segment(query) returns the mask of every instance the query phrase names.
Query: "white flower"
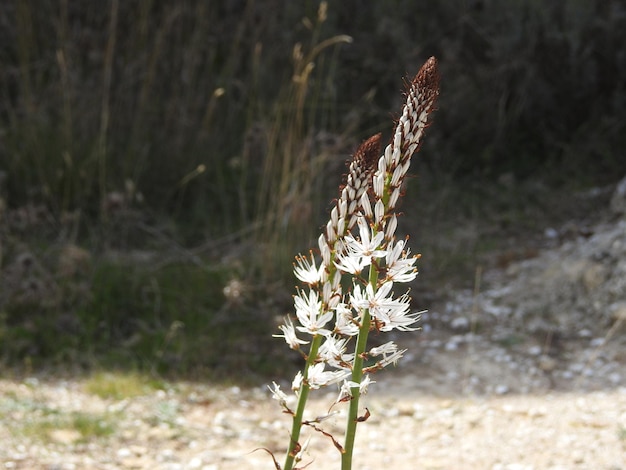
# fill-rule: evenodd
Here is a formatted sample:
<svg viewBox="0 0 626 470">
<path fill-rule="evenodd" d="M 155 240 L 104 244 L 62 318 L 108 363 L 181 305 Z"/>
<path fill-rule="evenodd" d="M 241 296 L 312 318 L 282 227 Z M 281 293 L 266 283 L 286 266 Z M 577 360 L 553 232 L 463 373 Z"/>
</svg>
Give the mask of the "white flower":
<svg viewBox="0 0 626 470">
<path fill-rule="evenodd" d="M 411 327 L 420 320 L 421 312 L 409 313 L 410 306 L 407 294 L 404 294 L 399 300 L 404 303 L 406 309 L 400 309 L 389 311 L 389 321 L 381 329 L 381 331 L 391 331 L 393 328 L 401 331 L 414 331 L 419 329 L 419 327 Z M 406 296 L 406 300 L 402 299 Z"/>
<path fill-rule="evenodd" d="M 399 351 L 395 345 L 389 346 L 388 351 L 384 354 L 382 359 L 378 361 L 373 365 L 363 369 L 364 372 L 374 372 L 382 369 L 390 364 L 396 364 L 399 359 L 403 357 L 404 353 L 408 350 L 404 349 Z M 370 352 L 371 356 L 376 354 L 372 354 L 372 349 Z"/>
<path fill-rule="evenodd" d="M 335 266 L 341 271 L 355 275 L 359 275 L 363 268 L 369 265 L 371 261 L 371 259 L 367 257 L 357 256 L 351 253 L 348 253 L 344 255 L 337 254 L 337 261 L 334 262 Z"/>
<path fill-rule="evenodd" d="M 329 311 L 321 315 L 322 303 L 319 299 L 317 292 L 310 290 L 307 298 L 301 290 L 295 297 L 294 301 L 297 317 L 301 326 L 296 327 L 296 330 L 314 335 L 321 335 L 325 336 L 330 334 L 329 330 L 323 328 L 326 323 L 331 320 L 333 316 L 333 312 Z"/>
<path fill-rule="evenodd" d="M 288 409 L 287 402 L 289 398 L 280 388 L 280 386 L 273 381 L 273 387 L 268 385 L 268 389 L 272 392 L 272 398 L 278 401 L 281 407 Z"/>
<path fill-rule="evenodd" d="M 286 317 L 284 325 L 280 325 L 279 328 L 283 333 L 282 335 L 273 335 L 273 337 L 283 337 L 290 348 L 295 350 L 299 349 L 299 344 L 306 344 L 309 342 L 297 338 L 293 323 L 289 317 Z"/>
<path fill-rule="evenodd" d="M 320 347 L 318 351 L 318 354 L 321 360 L 333 367 L 340 369 L 345 369 L 352 361 L 355 355 L 346 353 L 349 338 L 340 338 L 333 336 L 328 336 L 324 342 Z"/>
<path fill-rule="evenodd" d="M 410 308 L 409 296 L 406 293 L 397 299 L 393 299 L 391 291 L 394 282 L 388 281 L 380 286 L 378 290 L 374 292 L 373 287 L 368 284 L 364 292 L 359 285 L 355 285 L 350 296 L 350 302 L 354 309 L 368 309 L 371 316 L 379 323 L 378 328 L 381 331 L 389 331 L 396 329 L 403 331 L 411 331 L 415 329 L 409 327 L 416 322 L 419 317 L 419 313 L 413 314 L 409 314 Z"/>
<path fill-rule="evenodd" d="M 342 294 L 341 293 L 341 273 L 335 273 L 333 277 L 332 281 L 326 281 L 322 288 L 322 300 L 329 308 L 333 308 L 340 302 Z"/>
<path fill-rule="evenodd" d="M 394 341 L 390 341 L 384 344 L 370 349 L 369 354 L 372 356 L 377 356 L 381 355 L 386 356 L 397 353 L 398 348 Z"/>
<path fill-rule="evenodd" d="M 380 232 L 374 234 L 372 230 L 363 216 L 359 216 L 357 220 L 359 227 L 359 234 L 360 240 L 357 240 L 350 235 L 346 236 L 345 240 L 347 247 L 347 251 L 351 254 L 357 257 L 378 258 L 385 257 L 387 251 L 378 249 L 380 246 L 384 238 L 384 233 Z"/>
<path fill-rule="evenodd" d="M 393 286 L 393 282 L 384 282 L 375 293 L 372 284 L 367 285 L 364 292 L 358 284 L 354 286 L 352 294 L 350 296 L 350 304 L 356 309 L 368 309 L 371 316 L 379 320 L 383 321 L 388 319 L 388 311 L 393 308 L 397 308 L 397 302 L 391 298 L 391 290 Z"/>
<path fill-rule="evenodd" d="M 321 362 L 309 367 L 307 381 L 311 389 L 315 389 L 338 382 L 348 377 L 352 373 L 348 370 L 325 371 L 325 363 Z"/>
<path fill-rule="evenodd" d="M 384 368 L 387 365 L 391 363 L 396 363 L 403 355 L 406 350 L 399 350 L 396 344 L 392 341 L 391 341 L 380 346 L 372 348 L 369 352 L 369 356 L 378 356 L 382 355 L 384 357 L 375 364 L 375 365 L 366 369 L 372 371 Z"/>
<path fill-rule="evenodd" d="M 322 278 L 324 271 L 324 266 L 316 267 L 315 260 L 312 252 L 310 254 L 311 260 L 310 264 L 308 260 L 305 256 L 300 256 L 296 257 L 297 264 L 294 268 L 294 273 L 297 278 L 304 283 L 311 285 L 318 283 Z"/>
<path fill-rule="evenodd" d="M 368 374 L 362 380 L 360 384 L 352 381 L 344 380 L 339 393 L 336 403 L 344 401 L 348 398 L 353 396 L 352 388 L 359 388 L 359 394 L 363 395 L 367 393 L 368 387 L 370 383 L 377 383 L 371 380 Z"/>
<path fill-rule="evenodd" d="M 340 303 L 335 307 L 336 314 L 336 318 L 335 331 L 341 335 L 352 336 L 356 336 L 359 332 L 359 326 L 354 319 L 352 313 L 351 309 L 344 303 Z"/>
<path fill-rule="evenodd" d="M 385 357 L 384 356 L 382 360 L 378 361 L 374 367 L 374 369 L 381 369 L 385 367 L 390 364 L 396 365 L 397 361 L 402 358 L 407 349 L 402 350 L 397 350 L 396 352 Z"/>
<path fill-rule="evenodd" d="M 417 256 L 409 257 L 410 252 L 409 248 L 404 252 L 405 241 L 399 240 L 392 249 L 388 251 L 386 257 L 387 275 L 387 279 L 396 282 L 409 282 L 415 279 L 417 275 L 417 269 L 413 266 L 417 260 Z"/>
<path fill-rule="evenodd" d="M 303 380 L 303 376 L 301 371 L 298 371 L 292 382 L 292 383 L 291 387 L 293 392 L 297 393 L 300 391 L 302 384 Z"/>
</svg>

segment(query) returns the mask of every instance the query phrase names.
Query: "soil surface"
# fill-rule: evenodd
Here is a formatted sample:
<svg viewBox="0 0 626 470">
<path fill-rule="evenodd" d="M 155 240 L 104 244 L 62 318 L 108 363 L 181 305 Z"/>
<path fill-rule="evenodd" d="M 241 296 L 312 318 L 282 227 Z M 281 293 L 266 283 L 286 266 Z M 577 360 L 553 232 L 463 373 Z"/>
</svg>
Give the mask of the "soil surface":
<svg viewBox="0 0 626 470">
<path fill-rule="evenodd" d="M 618 199 L 591 227 L 583 222 L 546 228 L 542 241 L 513 255 L 500 253 L 501 259 L 477 275 L 476 289 L 450 291 L 423 316 L 421 331 L 395 338 L 408 352 L 398 368 L 377 374 L 362 404 L 372 415 L 358 427 L 354 469 L 478 469 L 505 470 L 626 469 L 626 217 Z M 6 469 L 189 469 L 222 470 L 275 468 L 267 449 L 282 463 L 290 421 L 264 387 L 249 389 L 188 383 L 171 384 L 136 397 L 118 400 L 101 398 L 86 391 L 83 380 L 49 380 L 33 378 L 16 381 L 0 379 L 0 460 Z M 313 431 L 301 468 L 339 469 L 340 456 L 329 438 Z M 50 421 L 50 417 L 74 416 L 112 426 L 113 433 L 87 438 L 66 420 Z M 324 415 L 336 397 L 336 390 L 313 394 L 308 410 L 311 417 Z M 341 440 L 346 407 L 336 406 L 337 414 L 322 423 L 323 429 Z M 45 420 L 48 425 L 44 434 L 32 431 Z"/>
<path fill-rule="evenodd" d="M 246 390 L 180 383 L 171 389 L 120 401 L 100 399 L 83 391 L 80 381 L 35 383 L 0 382 L 4 403 L 4 423 L 0 430 L 0 459 L 6 469 L 200 469 L 211 470 L 274 469 L 270 456 L 257 448 L 264 447 L 282 457 L 287 440 L 288 417 L 280 413 L 264 389 Z M 626 468 L 626 388 L 590 392 L 513 394 L 498 396 L 462 396 L 440 397 L 420 390 L 409 382 L 420 383 L 418 374 L 410 380 L 406 374 L 400 378 L 385 377 L 363 402 L 372 416 L 359 427 L 353 468 L 362 470 L 387 468 L 402 469 L 599 469 L 614 470 Z M 35 423 L 45 407 L 51 407 L 59 414 L 83 413 L 106 420 L 115 419 L 115 433 L 107 437 L 84 440 L 75 428 L 49 428 L 46 438 L 11 432 L 18 423 Z M 313 461 L 309 468 L 340 468 L 340 456 L 329 439 L 317 434 L 312 436 L 304 463 Z M 334 398 L 334 394 L 314 398 L 309 409 L 323 414 Z M 324 424 L 325 430 L 339 437 L 342 433 L 343 417 L 341 413 Z M 29 404 L 8 411 L 6 400 Z"/>
</svg>

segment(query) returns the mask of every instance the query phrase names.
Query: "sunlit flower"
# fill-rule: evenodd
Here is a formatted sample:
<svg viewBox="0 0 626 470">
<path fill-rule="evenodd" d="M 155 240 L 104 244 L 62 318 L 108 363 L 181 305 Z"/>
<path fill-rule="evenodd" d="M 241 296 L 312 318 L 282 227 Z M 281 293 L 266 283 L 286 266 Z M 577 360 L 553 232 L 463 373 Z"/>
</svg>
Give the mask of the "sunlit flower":
<svg viewBox="0 0 626 470">
<path fill-rule="evenodd" d="M 303 375 L 301 371 L 298 371 L 292 382 L 292 383 L 291 387 L 293 392 L 297 393 L 300 391 L 303 381 Z"/>
<path fill-rule="evenodd" d="M 368 355 L 375 356 L 380 356 L 378 355 L 388 356 L 392 354 L 395 354 L 398 350 L 397 344 L 392 341 L 383 344 L 379 346 L 371 348 Z"/>
<path fill-rule="evenodd" d="M 320 359 L 335 368 L 344 368 L 354 359 L 354 354 L 346 354 L 348 342 L 350 338 L 341 338 L 334 336 L 328 336 L 324 342 L 320 347 L 318 353 Z"/>
<path fill-rule="evenodd" d="M 393 286 L 393 282 L 385 282 L 375 291 L 372 285 L 368 284 L 364 291 L 359 284 L 354 286 L 353 291 L 350 297 L 350 302 L 353 307 L 357 309 L 369 309 L 370 314 L 374 317 L 387 317 L 386 312 L 391 308 L 397 308 L 397 302 L 393 300 L 391 290 Z"/>
<path fill-rule="evenodd" d="M 273 381 L 273 386 L 268 386 L 268 387 L 272 394 L 272 398 L 278 401 L 281 407 L 288 409 L 287 402 L 289 398 L 280 388 L 280 386 Z"/>
<path fill-rule="evenodd" d="M 398 350 L 392 354 L 387 355 L 377 362 L 373 366 L 363 369 L 368 372 L 373 372 L 382 369 L 388 365 L 392 364 L 396 365 L 397 361 L 404 356 L 404 353 L 408 350 L 404 349 L 402 350 Z"/>
<path fill-rule="evenodd" d="M 398 240 L 395 244 L 392 249 L 388 251 L 386 257 L 387 275 L 387 279 L 396 282 L 409 282 L 415 279 L 417 275 L 417 269 L 413 266 L 417 260 L 417 256 L 409 257 L 410 251 L 408 248 L 404 251 L 405 242 L 402 240 Z"/>
<path fill-rule="evenodd" d="M 384 238 L 384 233 L 380 232 L 374 234 L 364 217 L 360 216 L 357 221 L 359 228 L 359 233 L 360 241 L 350 235 L 346 236 L 345 240 L 348 252 L 353 256 L 357 257 L 374 258 L 380 258 L 385 256 L 387 252 L 379 248 Z"/>
<path fill-rule="evenodd" d="M 343 370 L 327 371 L 325 370 L 326 364 L 321 362 L 310 367 L 307 381 L 311 389 L 315 389 L 335 383 L 339 382 L 346 378 L 351 374 L 351 370 Z"/>
<path fill-rule="evenodd" d="M 405 331 L 409 331 L 414 330 L 409 326 L 416 322 L 419 317 L 419 313 L 414 314 L 410 314 L 410 300 L 407 294 L 393 300 L 391 290 L 394 282 L 389 281 L 382 284 L 376 292 L 369 283 L 364 290 L 356 284 L 350 297 L 350 302 L 354 309 L 369 309 L 370 316 L 378 321 L 378 329 L 381 331 L 390 331 L 394 329 Z"/>
<path fill-rule="evenodd" d="M 346 400 L 348 398 L 353 396 L 353 389 L 359 387 L 359 394 L 363 395 L 367 393 L 369 384 L 377 382 L 371 380 L 369 375 L 365 375 L 360 384 L 349 380 L 344 380 L 340 389 L 339 395 L 337 399 L 336 398 L 336 403 Z"/>
<path fill-rule="evenodd" d="M 309 342 L 297 338 L 294 326 L 290 318 L 287 317 L 284 324 L 279 326 L 279 329 L 284 333 L 281 335 L 272 335 L 275 337 L 283 337 L 288 345 L 295 350 L 299 349 L 299 344 L 306 344 Z"/>
<path fill-rule="evenodd" d="M 300 256 L 296 257 L 296 264 L 294 268 L 294 273 L 297 278 L 304 283 L 310 285 L 318 283 L 321 279 L 324 272 L 324 266 L 316 267 L 315 261 L 312 251 L 310 255 L 311 259 L 311 263 L 305 256 Z"/>
<path fill-rule="evenodd" d="M 322 328 L 333 318 L 333 313 L 331 310 L 321 315 L 322 304 L 316 291 L 310 289 L 308 297 L 301 290 L 295 297 L 294 301 L 297 318 L 301 326 L 296 327 L 296 330 L 314 335 L 321 335 L 325 336 L 330 334 L 330 330 Z"/>
<path fill-rule="evenodd" d="M 407 296 L 405 300 L 400 297 L 399 301 L 405 308 L 392 309 L 388 313 L 388 319 L 384 326 L 380 328 L 380 331 L 390 331 L 394 329 L 401 331 L 414 331 L 419 329 L 419 327 L 411 327 L 420 320 L 421 312 L 409 313 L 410 309 L 410 303 L 409 305 L 408 295 L 404 294 L 403 297 Z"/>
<path fill-rule="evenodd" d="M 344 303 L 340 303 L 335 307 L 336 314 L 336 318 L 335 331 L 339 334 L 349 336 L 356 336 L 359 332 L 359 325 L 354 319 L 352 314 L 352 310 Z"/>
<path fill-rule="evenodd" d="M 337 261 L 334 262 L 335 265 L 340 271 L 351 274 L 356 275 L 360 274 L 364 267 L 368 266 L 371 262 L 371 258 L 368 257 L 356 256 L 350 253 L 343 255 L 337 254 Z"/>
</svg>

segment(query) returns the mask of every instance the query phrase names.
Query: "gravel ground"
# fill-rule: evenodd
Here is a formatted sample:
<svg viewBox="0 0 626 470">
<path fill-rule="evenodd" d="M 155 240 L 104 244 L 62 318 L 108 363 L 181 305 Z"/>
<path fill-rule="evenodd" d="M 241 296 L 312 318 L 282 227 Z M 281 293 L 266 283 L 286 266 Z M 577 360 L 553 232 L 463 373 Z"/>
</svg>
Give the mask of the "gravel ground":
<svg viewBox="0 0 626 470">
<path fill-rule="evenodd" d="M 3 425 L 0 429 L 0 458 L 6 469 L 187 469 L 224 470 L 274 468 L 266 452 L 253 450 L 263 446 L 282 456 L 287 436 L 288 416 L 282 415 L 263 389 L 245 390 L 193 384 L 178 384 L 172 388 L 125 400 L 104 400 L 84 392 L 80 381 L 42 382 L 33 379 L 21 383 L 1 381 Z M 532 395 L 441 397 L 406 391 L 406 376 L 400 382 L 389 376 L 364 402 L 372 416 L 359 427 L 354 467 L 363 470 L 384 468 L 407 469 L 626 469 L 626 389 L 578 393 L 551 393 Z M 45 440 L 15 430 L 40 421 L 43 412 L 51 409 L 60 415 L 78 411 L 115 424 L 115 432 L 107 437 L 84 441 L 74 428 L 50 427 Z M 311 468 L 339 468 L 339 455 L 328 439 L 318 434 L 312 437 L 309 449 Z M 335 396 L 323 396 L 313 400 L 311 409 L 323 412 Z M 334 421 L 325 423 L 325 429 L 340 435 L 343 421 L 341 412 Z"/>
</svg>

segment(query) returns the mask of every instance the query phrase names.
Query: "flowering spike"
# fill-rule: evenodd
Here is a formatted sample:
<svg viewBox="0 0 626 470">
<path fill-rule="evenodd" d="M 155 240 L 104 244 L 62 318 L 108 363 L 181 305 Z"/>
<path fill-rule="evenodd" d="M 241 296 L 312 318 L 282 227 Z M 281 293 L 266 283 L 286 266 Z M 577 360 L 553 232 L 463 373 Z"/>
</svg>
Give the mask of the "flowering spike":
<svg viewBox="0 0 626 470">
<path fill-rule="evenodd" d="M 403 194 L 403 184 L 410 167 L 412 154 L 418 151 L 439 91 L 436 59 L 430 58 L 407 86 L 406 101 L 394 130 L 391 142 L 380 156 L 381 134 L 374 135 L 362 143 L 353 155 L 338 198 L 331 210 L 329 219 L 318 239 L 321 262 L 317 266 L 314 254 L 296 257 L 293 274 L 307 287 L 299 289 L 294 297 L 296 326 L 289 317 L 279 329 L 290 348 L 300 351 L 306 361 L 304 368 L 293 380 L 292 388 L 299 403 L 293 412 L 287 405 L 288 396 L 275 384 L 270 389 L 274 398 L 293 418 L 289 445 L 283 470 L 293 470 L 306 446 L 299 443 L 302 424 L 320 423 L 321 419 L 305 420 L 304 413 L 307 398 L 311 390 L 335 383 L 342 383 L 336 403 L 349 402 L 345 440 L 345 447 L 331 437 L 342 452 L 342 468 L 350 469 L 356 426 L 370 415 L 359 416 L 359 396 L 365 393 L 372 382 L 367 374 L 396 363 L 405 353 L 393 341 L 368 350 L 367 341 L 370 332 L 413 331 L 420 314 L 411 310 L 408 292 L 398 297 L 393 292 L 394 285 L 412 281 L 417 275 L 416 263 L 419 256 L 411 255 L 406 240 L 396 240 L 395 234 L 398 224 L 395 208 Z M 351 288 L 347 289 L 346 276 L 352 277 Z M 303 344 L 309 344 L 308 354 L 301 350 Z M 365 366 L 365 359 L 373 359 L 373 365 Z M 309 335 L 308 341 L 299 338 L 297 334 Z M 326 436 L 331 434 L 312 426 Z"/>
</svg>

